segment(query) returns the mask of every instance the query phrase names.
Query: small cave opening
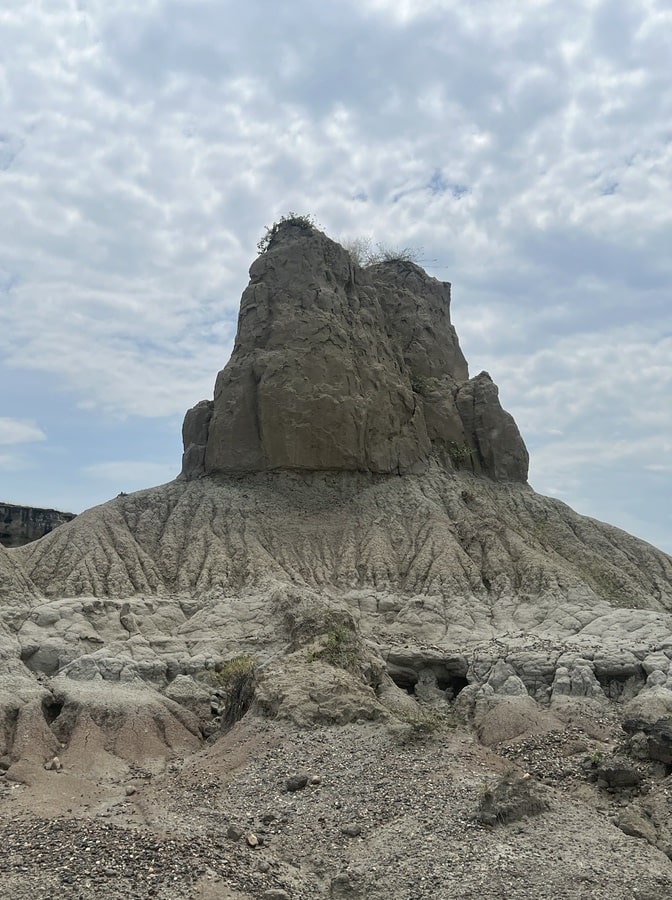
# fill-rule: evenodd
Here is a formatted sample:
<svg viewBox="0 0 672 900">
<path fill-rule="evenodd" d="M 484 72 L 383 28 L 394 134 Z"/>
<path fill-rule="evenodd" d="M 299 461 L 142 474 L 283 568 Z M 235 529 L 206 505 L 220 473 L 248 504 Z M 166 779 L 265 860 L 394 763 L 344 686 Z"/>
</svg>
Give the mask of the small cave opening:
<svg viewBox="0 0 672 900">
<path fill-rule="evenodd" d="M 437 687 L 445 692 L 448 699 L 455 699 L 464 688 L 469 684 L 468 680 L 465 676 L 453 673 L 437 673 Z"/>
<path fill-rule="evenodd" d="M 403 690 L 411 696 L 415 696 L 415 688 L 418 681 L 418 676 L 416 672 L 403 671 L 399 670 L 389 670 L 389 675 L 396 686 Z"/>
<path fill-rule="evenodd" d="M 596 668 L 595 673 L 597 680 L 606 696 L 613 701 L 625 701 L 638 694 L 645 684 L 647 676 L 642 666 L 630 670 L 618 671 Z"/>
<path fill-rule="evenodd" d="M 388 667 L 388 673 L 395 684 L 411 696 L 418 697 L 418 686 L 420 682 L 420 688 L 427 683 L 432 684 L 440 691 L 444 692 L 447 700 L 451 703 L 469 683 L 465 675 L 450 669 L 443 665 L 430 665 L 417 671 L 408 667 L 392 666 Z"/>
<path fill-rule="evenodd" d="M 41 705 L 42 713 L 47 725 L 51 726 L 61 714 L 65 702 L 52 697 L 43 698 Z"/>
</svg>

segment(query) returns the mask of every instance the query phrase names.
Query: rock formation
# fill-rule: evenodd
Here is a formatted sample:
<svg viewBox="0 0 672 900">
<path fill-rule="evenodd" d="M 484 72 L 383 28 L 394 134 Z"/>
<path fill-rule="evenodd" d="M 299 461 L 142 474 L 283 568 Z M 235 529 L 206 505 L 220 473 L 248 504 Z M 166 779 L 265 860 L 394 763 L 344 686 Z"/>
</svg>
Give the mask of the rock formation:
<svg viewBox="0 0 672 900">
<path fill-rule="evenodd" d="M 268 248 L 250 268 L 250 283 L 242 298 L 237 335 L 231 359 L 217 377 L 214 401 L 202 401 L 187 413 L 183 430 L 184 444 L 183 477 L 188 479 L 207 474 L 289 469 L 307 471 L 356 471 L 400 474 L 426 472 L 433 455 L 449 468 L 459 466 L 504 481 L 526 482 L 528 455 L 514 421 L 500 406 L 496 389 L 486 372 L 471 380 L 450 317 L 450 284 L 438 282 L 414 264 L 400 259 L 360 269 L 344 249 L 321 233 L 286 223 L 277 230 Z"/>
<path fill-rule="evenodd" d="M 44 822 L 14 839 L 14 813 L 37 797 L 90 823 L 105 815 L 89 859 L 100 860 L 108 840 L 112 856 L 94 890 L 100 896 L 129 897 L 121 882 L 133 864 L 133 896 L 269 898 L 510 897 L 604 896 L 617 899 L 672 896 L 672 830 L 668 827 L 672 782 L 672 557 L 608 525 L 580 516 L 561 502 L 540 496 L 527 484 L 527 451 L 487 372 L 470 379 L 449 315 L 450 289 L 405 260 L 360 268 L 323 233 L 287 222 L 274 231 L 267 250 L 252 266 L 232 358 L 217 378 L 214 399 L 199 402 L 185 417 L 183 474 L 170 484 L 115 498 L 25 546 L 0 550 L 0 786 L 21 785 L 0 828 L 9 848 L 7 889 L 16 897 L 33 896 L 24 871 L 33 843 L 39 861 L 52 841 Z M 113 830 L 130 817 L 137 828 L 188 835 L 192 863 L 175 863 L 178 841 L 148 869 L 133 837 Z M 95 871 L 68 828 L 68 861 L 52 865 L 51 896 L 81 858 L 82 896 L 92 894 Z"/>
<path fill-rule="evenodd" d="M 57 527 L 73 519 L 73 514 L 50 509 L 36 508 L 4 503 L 0 507 L 0 543 L 6 547 L 16 547 L 38 539 L 52 531 Z"/>
</svg>

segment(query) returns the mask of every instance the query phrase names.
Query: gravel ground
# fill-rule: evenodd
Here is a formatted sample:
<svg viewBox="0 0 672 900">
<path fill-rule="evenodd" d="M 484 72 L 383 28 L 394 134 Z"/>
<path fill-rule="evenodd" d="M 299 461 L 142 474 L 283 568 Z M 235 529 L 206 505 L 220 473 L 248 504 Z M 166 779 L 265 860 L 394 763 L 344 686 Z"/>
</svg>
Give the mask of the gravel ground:
<svg viewBox="0 0 672 900">
<path fill-rule="evenodd" d="M 40 818 L 35 786 L 4 784 L 0 790 L 0 871 L 4 897 L 35 900 L 70 898 L 182 898 L 186 900 L 350 898 L 365 900 L 456 900 L 594 898 L 605 900 L 661 900 L 672 897 L 672 862 L 644 841 L 624 835 L 612 822 L 614 809 L 631 798 L 601 791 L 581 778 L 581 764 L 591 740 L 575 729 L 521 742 L 497 754 L 480 747 L 466 730 L 441 729 L 428 736 L 417 736 L 411 728 L 367 724 L 306 730 L 247 717 L 222 739 L 191 757 L 171 764 L 157 777 L 139 770 L 123 783 L 111 781 L 93 805 L 64 806 L 61 815 Z M 476 816 L 484 792 L 520 762 L 540 772 L 532 779 L 549 801 L 549 811 L 505 825 L 482 826 Z M 47 784 L 52 808 L 64 775 L 53 771 Z"/>
</svg>

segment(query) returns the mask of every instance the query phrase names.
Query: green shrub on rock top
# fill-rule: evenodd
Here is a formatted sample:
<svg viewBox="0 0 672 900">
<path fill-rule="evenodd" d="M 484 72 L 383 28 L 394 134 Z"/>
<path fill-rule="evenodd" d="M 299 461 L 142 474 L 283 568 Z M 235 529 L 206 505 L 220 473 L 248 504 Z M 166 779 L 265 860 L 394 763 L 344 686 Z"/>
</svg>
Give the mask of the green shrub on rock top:
<svg viewBox="0 0 672 900">
<path fill-rule="evenodd" d="M 268 250 L 273 239 L 277 234 L 281 226 L 287 224 L 296 226 L 303 230 L 310 232 L 316 227 L 316 223 L 312 215 L 299 215 L 290 211 L 287 215 L 283 215 L 278 222 L 274 222 L 272 226 L 267 226 L 264 234 L 257 244 L 257 248 L 260 255 L 264 253 Z"/>
<path fill-rule="evenodd" d="M 378 242 L 374 245 L 369 237 L 360 237 L 346 240 L 343 245 L 353 262 L 360 267 L 366 267 L 387 262 L 408 262 L 417 263 L 422 253 L 422 248 L 408 247 L 395 247 Z"/>
</svg>

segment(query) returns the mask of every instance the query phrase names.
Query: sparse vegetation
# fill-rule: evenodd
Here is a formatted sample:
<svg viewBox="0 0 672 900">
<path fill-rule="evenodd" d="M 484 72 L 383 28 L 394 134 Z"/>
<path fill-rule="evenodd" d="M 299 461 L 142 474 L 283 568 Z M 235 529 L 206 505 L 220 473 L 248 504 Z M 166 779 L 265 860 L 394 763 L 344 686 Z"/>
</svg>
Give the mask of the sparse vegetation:
<svg viewBox="0 0 672 900">
<path fill-rule="evenodd" d="M 533 816 L 543 812 L 549 808 L 549 803 L 532 778 L 527 774 L 522 775 L 514 770 L 509 770 L 503 774 L 494 782 L 490 779 L 486 779 L 480 790 L 477 818 L 481 823 L 491 826 L 513 822 L 529 816 Z"/>
<path fill-rule="evenodd" d="M 353 631 L 342 625 L 337 624 L 333 628 L 316 639 L 317 646 L 308 653 L 308 662 L 313 662 L 317 660 L 321 660 L 333 666 L 350 671 L 357 669 L 358 660 L 356 635 Z"/>
<path fill-rule="evenodd" d="M 256 659 L 248 656 L 239 656 L 218 665 L 213 669 L 201 673 L 200 680 L 211 686 L 218 710 L 216 722 L 220 733 L 225 732 L 244 716 L 252 704 L 256 690 Z"/>
<path fill-rule="evenodd" d="M 472 448 L 465 444 L 459 444 L 453 440 L 448 446 L 448 454 L 453 463 L 458 464 L 470 459 L 472 454 Z"/>
<path fill-rule="evenodd" d="M 343 245 L 349 254 L 353 262 L 360 267 L 366 267 L 387 262 L 408 262 L 417 263 L 422 253 L 422 248 L 406 247 L 395 247 L 378 242 L 374 245 L 369 237 L 362 237 L 346 240 Z"/>
<path fill-rule="evenodd" d="M 411 387 L 414 392 L 422 395 L 426 393 L 429 386 L 428 381 L 424 376 L 418 375 L 411 375 Z"/>
<path fill-rule="evenodd" d="M 375 261 L 380 262 L 406 262 L 417 263 L 423 251 L 423 248 L 405 247 L 392 247 L 380 244 L 377 245 L 380 258 Z"/>
<path fill-rule="evenodd" d="M 589 754 L 589 758 L 590 762 L 593 767 L 597 766 L 602 760 L 604 755 L 602 751 L 598 748 L 594 747 Z"/>
<path fill-rule="evenodd" d="M 264 253 L 268 250 L 273 239 L 281 226 L 287 224 L 296 226 L 308 232 L 313 230 L 316 226 L 315 218 L 311 215 L 300 215 L 290 211 L 288 214 L 282 216 L 278 222 L 274 222 L 272 226 L 267 226 L 264 234 L 257 244 L 257 248 L 260 255 Z"/>
<path fill-rule="evenodd" d="M 419 739 L 427 737 L 435 733 L 443 726 L 454 727 L 454 722 L 446 715 L 439 715 L 438 713 L 426 710 L 421 710 L 417 717 L 412 717 L 407 720 L 412 729 L 413 738 Z"/>
<path fill-rule="evenodd" d="M 248 656 L 241 656 L 232 659 L 224 663 L 218 663 L 214 669 L 204 671 L 200 676 L 201 680 L 215 687 L 226 690 L 230 688 L 240 681 L 253 675 L 256 667 L 256 659 Z"/>
</svg>

